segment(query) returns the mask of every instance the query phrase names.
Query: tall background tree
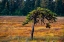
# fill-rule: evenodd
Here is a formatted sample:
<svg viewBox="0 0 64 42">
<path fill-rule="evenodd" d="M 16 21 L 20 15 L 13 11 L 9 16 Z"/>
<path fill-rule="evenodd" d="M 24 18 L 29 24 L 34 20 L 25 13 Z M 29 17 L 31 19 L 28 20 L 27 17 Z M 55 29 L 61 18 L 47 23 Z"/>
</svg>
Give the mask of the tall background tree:
<svg viewBox="0 0 64 42">
<path fill-rule="evenodd" d="M 35 0 L 35 8 L 40 7 L 40 0 Z"/>
<path fill-rule="evenodd" d="M 40 6 L 41 4 L 41 7 L 46 8 L 48 8 L 49 0 L 41 0 L 40 4 L 41 2 Z"/>
<path fill-rule="evenodd" d="M 64 0 L 62 0 L 62 13 L 64 17 Z"/>
<path fill-rule="evenodd" d="M 61 16 L 62 14 L 63 16 L 62 11 L 62 6 L 63 8 L 62 4 L 62 0 L 56 0 L 55 3 L 55 10 L 54 10 L 57 14 Z"/>
</svg>

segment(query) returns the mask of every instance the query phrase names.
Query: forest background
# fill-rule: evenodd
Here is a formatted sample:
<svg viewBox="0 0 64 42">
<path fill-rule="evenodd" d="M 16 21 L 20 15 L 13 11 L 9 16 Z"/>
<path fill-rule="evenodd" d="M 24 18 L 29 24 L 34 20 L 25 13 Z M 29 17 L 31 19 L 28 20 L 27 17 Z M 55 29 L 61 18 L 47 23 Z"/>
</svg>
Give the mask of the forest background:
<svg viewBox="0 0 64 42">
<path fill-rule="evenodd" d="M 38 7 L 47 8 L 56 13 L 57 13 L 58 16 L 64 16 L 64 5 L 63 0 L 0 0 L 0 16 L 25 16 L 31 11 L 34 9 L 36 9 Z"/>
</svg>

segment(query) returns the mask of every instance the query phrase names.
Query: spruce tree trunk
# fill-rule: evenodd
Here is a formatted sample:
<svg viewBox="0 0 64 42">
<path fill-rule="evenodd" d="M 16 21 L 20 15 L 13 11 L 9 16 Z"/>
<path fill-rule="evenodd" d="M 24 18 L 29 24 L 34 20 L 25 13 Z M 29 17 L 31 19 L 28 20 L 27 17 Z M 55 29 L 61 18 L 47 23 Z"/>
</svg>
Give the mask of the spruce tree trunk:
<svg viewBox="0 0 64 42">
<path fill-rule="evenodd" d="M 33 23 L 31 34 L 31 39 L 33 40 L 34 29 L 34 25 Z"/>
</svg>

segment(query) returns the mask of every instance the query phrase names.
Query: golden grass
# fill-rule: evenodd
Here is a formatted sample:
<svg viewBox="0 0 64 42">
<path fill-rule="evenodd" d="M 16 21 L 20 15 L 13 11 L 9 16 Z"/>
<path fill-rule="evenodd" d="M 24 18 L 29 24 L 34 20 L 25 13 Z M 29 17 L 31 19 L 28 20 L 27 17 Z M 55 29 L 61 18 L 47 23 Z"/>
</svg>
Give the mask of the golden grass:
<svg viewBox="0 0 64 42">
<path fill-rule="evenodd" d="M 52 39 L 56 37 L 60 37 L 64 37 L 64 17 L 58 17 L 58 19 L 56 23 L 51 24 L 51 29 L 49 29 L 45 28 L 45 25 L 43 23 L 42 26 L 38 23 L 35 27 L 34 38 L 35 36 L 34 40 L 27 39 L 30 38 L 31 32 L 32 27 L 31 29 L 32 24 L 31 26 L 32 23 L 27 24 L 26 26 L 22 26 L 22 22 L 25 21 L 25 17 L 1 17 L 0 20 L 0 41 L 6 42 L 4 41 L 9 42 L 9 41 L 12 42 L 20 42 L 18 41 L 23 42 L 28 42 L 26 41 L 31 42 L 49 42 L 47 41 L 51 42 L 55 41 L 53 42 L 62 42 L 62 40 L 58 41 L 60 40 L 50 40 L 52 37 Z M 44 41 L 43 39 L 44 37 Z M 18 37 L 19 36 L 21 37 Z M 35 40 L 35 38 L 36 38 L 36 39 Z M 39 40 L 39 38 L 40 38 L 40 39 Z M 63 38 L 61 38 L 61 39 L 62 39 Z M 45 41 L 45 39 L 46 39 L 46 40 Z"/>
</svg>

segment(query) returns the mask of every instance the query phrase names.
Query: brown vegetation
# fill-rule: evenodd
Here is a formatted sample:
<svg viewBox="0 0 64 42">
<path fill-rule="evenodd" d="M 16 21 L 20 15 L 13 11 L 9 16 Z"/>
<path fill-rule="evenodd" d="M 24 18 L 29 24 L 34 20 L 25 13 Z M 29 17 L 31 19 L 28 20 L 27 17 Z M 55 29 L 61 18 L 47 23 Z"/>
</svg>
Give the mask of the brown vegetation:
<svg viewBox="0 0 64 42">
<path fill-rule="evenodd" d="M 14 16 L 16 17 L 12 16 L 0 16 L 0 40 L 4 38 L 4 37 L 7 38 L 11 36 L 17 36 L 26 37 L 30 37 L 31 29 L 31 25 L 32 23 L 27 24 L 26 26 L 22 26 L 22 22 L 25 20 L 25 16 Z M 41 27 L 40 23 L 38 23 L 35 27 L 34 37 L 38 37 L 36 38 L 40 37 L 44 37 L 48 36 L 55 37 L 59 37 L 63 36 L 64 32 L 64 17 L 56 17 L 58 18 L 56 23 L 52 23 L 51 26 L 51 28 L 49 29 L 45 28 L 45 25 L 43 23 Z"/>
</svg>

